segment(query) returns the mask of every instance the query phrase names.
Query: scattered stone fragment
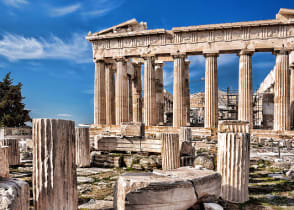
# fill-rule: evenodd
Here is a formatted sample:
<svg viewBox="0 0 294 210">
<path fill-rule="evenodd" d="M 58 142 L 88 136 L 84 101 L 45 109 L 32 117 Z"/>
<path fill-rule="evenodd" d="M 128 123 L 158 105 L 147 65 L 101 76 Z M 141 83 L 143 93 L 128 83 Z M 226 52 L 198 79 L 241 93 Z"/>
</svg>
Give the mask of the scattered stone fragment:
<svg viewBox="0 0 294 210">
<path fill-rule="evenodd" d="M 207 210 L 223 210 L 223 207 L 218 204 L 214 203 L 204 203 L 204 209 Z"/>
</svg>

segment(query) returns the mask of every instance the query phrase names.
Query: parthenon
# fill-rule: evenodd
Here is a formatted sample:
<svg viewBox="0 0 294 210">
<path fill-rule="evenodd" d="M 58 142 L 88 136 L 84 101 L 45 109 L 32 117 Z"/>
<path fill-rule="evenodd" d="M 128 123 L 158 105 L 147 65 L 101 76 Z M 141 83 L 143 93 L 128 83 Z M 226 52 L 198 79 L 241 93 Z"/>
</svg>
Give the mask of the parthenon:
<svg viewBox="0 0 294 210">
<path fill-rule="evenodd" d="M 204 128 L 198 128 L 192 127 L 193 134 L 202 133 L 213 136 L 218 125 L 218 83 L 217 78 L 218 70 L 217 59 L 220 54 L 237 54 L 239 58 L 239 87 L 238 120 L 249 121 L 253 133 L 261 133 L 253 128 L 252 87 L 252 57 L 255 52 L 271 52 L 276 56 L 274 98 L 274 133 L 290 133 L 290 118 L 293 118 L 293 110 L 289 108 L 294 99 L 289 88 L 294 85 L 294 78 L 291 73 L 294 68 L 294 11 L 289 9 L 281 9 L 274 20 L 266 20 L 182 27 L 175 27 L 170 30 L 160 29 L 154 29 L 148 30 L 145 22 L 139 23 L 134 19 L 125 22 L 107 29 L 94 33 L 89 32 L 87 39 L 92 43 L 93 53 L 93 60 L 95 64 L 95 98 L 94 123 L 91 128 L 91 133 L 95 135 L 107 130 L 109 131 L 117 129 L 122 123 L 131 122 L 144 123 L 146 134 L 153 129 L 160 131 L 175 130 L 181 127 L 190 126 L 189 118 L 190 106 L 189 71 L 189 61 L 186 56 L 201 55 L 205 56 L 205 105 Z M 162 123 L 163 115 L 162 107 L 163 99 L 163 70 L 165 62 L 173 62 L 174 66 L 173 77 L 173 128 L 169 128 Z M 142 95 L 141 70 L 142 64 L 144 68 L 144 91 Z"/>
</svg>

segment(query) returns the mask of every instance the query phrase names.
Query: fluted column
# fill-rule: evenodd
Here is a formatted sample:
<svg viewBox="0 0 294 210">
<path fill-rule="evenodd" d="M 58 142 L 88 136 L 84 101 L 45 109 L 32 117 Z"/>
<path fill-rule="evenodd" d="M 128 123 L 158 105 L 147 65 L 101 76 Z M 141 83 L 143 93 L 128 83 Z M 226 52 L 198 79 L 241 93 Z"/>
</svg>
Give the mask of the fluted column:
<svg viewBox="0 0 294 210">
<path fill-rule="evenodd" d="M 3 146 L 8 146 L 8 155 L 9 165 L 12 166 L 20 165 L 20 152 L 19 143 L 19 139 L 4 139 L 0 140 L 0 147 Z"/>
<path fill-rule="evenodd" d="M 184 85 L 185 89 L 185 99 L 186 97 L 185 101 L 186 105 L 185 104 L 186 108 L 187 126 L 191 125 L 190 124 L 190 89 L 189 85 L 190 83 L 189 72 L 189 68 L 190 62 L 191 61 L 187 60 L 185 62 L 185 81 Z"/>
<path fill-rule="evenodd" d="M 144 57 L 144 122 L 146 126 L 151 126 L 156 125 L 156 100 L 155 81 L 155 75 L 153 59 L 152 57 Z"/>
<path fill-rule="evenodd" d="M 294 51 L 292 51 L 289 56 L 290 75 L 290 113 L 291 127 L 293 130 L 294 124 Z"/>
<path fill-rule="evenodd" d="M 218 149 L 217 166 L 217 170 L 222 176 L 222 182 L 221 195 L 222 199 L 233 202 L 242 203 L 249 199 L 248 194 L 249 167 L 250 163 L 250 133 L 249 122 L 231 120 L 233 121 L 222 121 L 219 126 L 218 133 Z"/>
<path fill-rule="evenodd" d="M 5 146 L 0 146 L 0 179 L 3 178 L 9 178 L 9 147 Z"/>
<path fill-rule="evenodd" d="M 53 209 L 51 210 L 70 209 L 78 209 L 78 199 L 77 186 L 75 146 L 75 123 L 72 121 L 56 119 L 33 119 L 33 124 L 32 135 L 34 148 L 33 149 L 33 193 L 34 209 L 38 210 Z"/>
<path fill-rule="evenodd" d="M 178 134 L 174 134 L 164 133 L 162 134 L 161 135 L 162 147 L 161 151 L 162 159 L 162 169 L 165 170 L 170 170 L 175 169 L 180 167 L 180 153 L 179 140 L 179 136 Z"/>
<path fill-rule="evenodd" d="M 289 62 L 289 58 L 288 51 L 284 50 L 276 51 L 275 79 L 274 92 L 274 130 L 279 131 L 289 130 L 290 128 L 290 112 L 289 108 L 290 100 L 290 89 Z"/>
<path fill-rule="evenodd" d="M 133 64 L 134 68 L 134 73 L 135 75 L 133 80 L 132 81 L 132 85 L 133 103 L 133 121 L 136 122 L 142 122 L 142 91 L 141 72 L 141 64 L 137 63 L 139 64 Z"/>
<path fill-rule="evenodd" d="M 253 52 L 252 51 L 248 51 L 242 50 L 239 54 L 239 89 L 238 110 L 238 120 L 246 121 L 250 122 L 250 128 L 254 127 L 253 126 L 253 104 L 252 102 L 253 98 L 252 93 L 253 95 L 252 84 L 252 56 Z"/>
<path fill-rule="evenodd" d="M 128 77 L 128 121 L 131 122 L 132 122 L 133 118 L 133 101 L 132 86 L 132 79 L 130 75 Z"/>
<path fill-rule="evenodd" d="M 204 127 L 207 128 L 217 128 L 218 122 L 218 89 L 217 68 L 217 60 L 218 54 L 213 53 L 204 54 L 206 59 L 205 69 L 205 112 Z"/>
<path fill-rule="evenodd" d="M 163 84 L 163 67 L 164 63 L 160 62 L 162 63 L 156 63 L 155 65 L 156 83 L 156 98 L 157 112 L 156 117 L 157 115 L 156 121 L 157 125 L 163 125 L 164 121 L 164 101 Z"/>
<path fill-rule="evenodd" d="M 89 128 L 85 128 L 79 127 L 80 128 L 75 128 L 76 146 L 76 165 L 79 167 L 86 167 L 90 166 L 90 149 L 89 132 Z"/>
<path fill-rule="evenodd" d="M 105 79 L 106 85 L 106 124 L 109 125 L 114 125 L 115 123 L 115 85 L 114 70 L 112 65 L 111 64 L 107 64 L 106 67 L 106 75 Z"/>
<path fill-rule="evenodd" d="M 187 122 L 187 118 L 186 101 L 185 93 L 186 93 L 184 84 L 185 78 L 185 55 L 177 55 L 175 56 L 174 57 L 174 73 L 173 94 L 173 127 L 179 127 L 186 126 Z"/>
<path fill-rule="evenodd" d="M 127 122 L 128 120 L 128 86 L 127 67 L 126 62 L 125 60 L 121 58 L 122 59 L 117 59 L 117 71 L 116 76 L 115 95 L 115 102 L 116 120 L 116 124 L 119 125 L 123 122 Z"/>
<path fill-rule="evenodd" d="M 105 101 L 105 65 L 104 61 L 101 60 L 97 60 L 95 63 L 95 71 L 94 98 L 94 124 L 97 125 L 101 125 L 106 123 L 106 115 L 105 108 L 106 110 Z"/>
</svg>

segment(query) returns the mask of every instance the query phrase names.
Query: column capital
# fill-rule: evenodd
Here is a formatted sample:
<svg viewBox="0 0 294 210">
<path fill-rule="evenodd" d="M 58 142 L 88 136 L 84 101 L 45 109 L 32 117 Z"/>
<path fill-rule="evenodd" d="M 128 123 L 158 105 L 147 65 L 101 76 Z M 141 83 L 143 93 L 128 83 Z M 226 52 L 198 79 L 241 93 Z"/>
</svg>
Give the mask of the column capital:
<svg viewBox="0 0 294 210">
<path fill-rule="evenodd" d="M 219 51 L 207 50 L 208 51 L 203 51 L 204 58 L 205 57 L 218 57 L 219 55 Z"/>
<path fill-rule="evenodd" d="M 237 54 L 238 56 L 243 55 L 248 55 L 252 56 L 254 54 L 255 50 L 251 49 L 244 49 L 240 50 Z"/>
<path fill-rule="evenodd" d="M 126 57 L 122 56 L 117 56 L 119 57 L 114 57 L 114 60 L 117 62 L 127 62 L 128 59 Z"/>
<path fill-rule="evenodd" d="M 177 58 L 181 58 L 185 59 L 187 57 L 186 53 L 182 53 L 178 52 L 180 53 L 173 53 L 170 55 L 174 58 L 173 59 Z"/>
<path fill-rule="evenodd" d="M 155 61 L 154 65 L 159 67 L 163 67 L 164 66 L 164 62 L 160 61 Z"/>
<path fill-rule="evenodd" d="M 190 63 L 190 60 L 185 60 L 185 64 L 188 65 L 190 65 L 191 61 Z"/>
<path fill-rule="evenodd" d="M 275 55 L 279 54 L 284 55 L 289 55 L 291 51 L 291 49 L 285 48 L 277 48 L 273 49 L 273 54 Z"/>
<path fill-rule="evenodd" d="M 105 59 L 103 58 L 93 58 L 93 62 L 96 63 L 101 62 L 105 62 Z"/>
<path fill-rule="evenodd" d="M 142 58 L 145 60 L 147 60 L 151 59 L 153 62 L 155 59 L 155 55 L 153 54 L 142 54 L 141 57 Z"/>
</svg>

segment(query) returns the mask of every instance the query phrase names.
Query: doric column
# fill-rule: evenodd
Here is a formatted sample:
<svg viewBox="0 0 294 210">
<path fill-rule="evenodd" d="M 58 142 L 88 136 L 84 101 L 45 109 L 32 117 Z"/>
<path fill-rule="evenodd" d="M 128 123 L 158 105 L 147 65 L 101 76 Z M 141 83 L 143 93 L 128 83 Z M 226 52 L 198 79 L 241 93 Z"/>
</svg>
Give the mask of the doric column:
<svg viewBox="0 0 294 210">
<path fill-rule="evenodd" d="M 119 125 L 123 122 L 127 122 L 128 120 L 128 84 L 127 69 L 126 60 L 122 58 L 118 59 L 117 60 L 117 71 L 116 76 L 115 95 L 115 102 L 116 120 L 116 124 Z"/>
<path fill-rule="evenodd" d="M 12 166 L 20 165 L 20 152 L 19 143 L 19 139 L 4 139 L 0 140 L 0 147 L 3 146 L 8 146 L 8 155 L 9 165 Z"/>
<path fill-rule="evenodd" d="M 163 84 L 163 67 L 164 63 L 160 62 L 155 64 L 156 84 L 156 100 L 157 110 L 156 119 L 157 125 L 163 125 L 164 121 L 164 101 Z"/>
<path fill-rule="evenodd" d="M 250 130 L 248 122 L 240 121 L 235 121 L 224 121 L 220 122 L 218 133 L 218 149 L 217 166 L 217 170 L 222 176 L 222 182 L 221 195 L 222 199 L 233 202 L 242 203 L 248 200 L 248 184 L 249 176 L 250 154 Z"/>
<path fill-rule="evenodd" d="M 144 57 L 144 122 L 146 126 L 151 126 L 156 125 L 156 100 L 155 81 L 155 73 L 153 65 L 154 65 L 153 61 L 153 57 Z"/>
<path fill-rule="evenodd" d="M 294 51 L 292 51 L 289 56 L 290 75 L 290 112 L 291 128 L 293 128 L 294 126 Z"/>
<path fill-rule="evenodd" d="M 9 178 L 9 147 L 5 146 L 0 146 L 0 179 L 3 178 Z"/>
<path fill-rule="evenodd" d="M 131 122 L 132 122 L 133 118 L 133 101 L 132 86 L 132 79 L 130 75 L 128 75 L 128 121 Z"/>
<path fill-rule="evenodd" d="M 136 64 L 133 63 L 134 69 L 134 78 L 132 81 L 132 85 L 133 103 L 133 121 L 136 122 L 142 122 L 142 91 L 141 72 L 141 65 L 140 63 Z"/>
<path fill-rule="evenodd" d="M 274 96 L 274 130 L 279 131 L 289 130 L 290 128 L 289 106 L 290 100 L 290 87 L 289 64 L 289 58 L 288 51 L 284 50 L 278 50 L 280 51 L 275 51 L 276 55 L 275 75 Z"/>
<path fill-rule="evenodd" d="M 239 54 L 239 89 L 238 110 L 238 120 L 244 121 L 248 121 L 250 124 L 250 128 L 254 127 L 253 126 L 253 105 L 252 100 L 253 100 L 252 96 L 253 92 L 252 87 L 252 56 L 253 52 L 252 51 L 248 51 L 242 50 Z"/>
<path fill-rule="evenodd" d="M 207 128 L 217 128 L 218 122 L 218 90 L 217 69 L 217 60 L 218 54 L 214 53 L 207 53 L 209 54 L 205 54 L 206 61 L 205 70 L 205 112 L 204 127 Z"/>
<path fill-rule="evenodd" d="M 185 82 L 185 55 L 175 55 L 174 58 L 174 73 L 173 94 L 173 127 L 179 127 L 186 126 L 187 122 L 187 117 L 186 102 L 184 80 Z"/>
<path fill-rule="evenodd" d="M 106 109 L 105 102 L 105 65 L 104 61 L 100 60 L 97 60 L 95 63 L 95 72 L 94 99 L 94 124 L 97 125 L 101 125 L 106 123 L 106 116 L 105 107 Z"/>
<path fill-rule="evenodd" d="M 190 81 L 189 76 L 189 68 L 190 62 L 191 61 L 187 60 L 185 62 L 185 78 L 184 83 L 185 91 L 185 95 L 186 101 L 185 99 L 186 104 L 186 108 L 187 126 L 191 125 L 190 124 L 190 90 L 189 83 L 190 85 L 189 79 Z"/>
<path fill-rule="evenodd" d="M 77 187 L 75 141 L 75 125 L 74 121 L 50 119 L 33 119 L 33 124 L 32 135 L 34 148 L 33 149 L 33 194 L 34 208 L 35 210 L 56 209 L 78 209 L 78 198 Z"/>
<path fill-rule="evenodd" d="M 106 75 L 105 79 L 106 85 L 106 124 L 109 125 L 114 125 L 115 123 L 115 81 L 114 74 L 115 72 L 112 65 L 111 64 L 107 64 L 106 67 Z"/>
<path fill-rule="evenodd" d="M 161 151 L 162 159 L 162 169 L 165 170 L 170 170 L 175 169 L 180 167 L 180 153 L 179 140 L 179 136 L 178 134 L 174 134 L 164 133 L 162 134 L 161 135 L 162 147 Z"/>
<path fill-rule="evenodd" d="M 79 127 L 81 128 L 75 128 L 76 146 L 76 165 L 79 167 L 86 167 L 90 166 L 90 149 L 89 132 L 89 128 L 85 128 Z"/>
</svg>

